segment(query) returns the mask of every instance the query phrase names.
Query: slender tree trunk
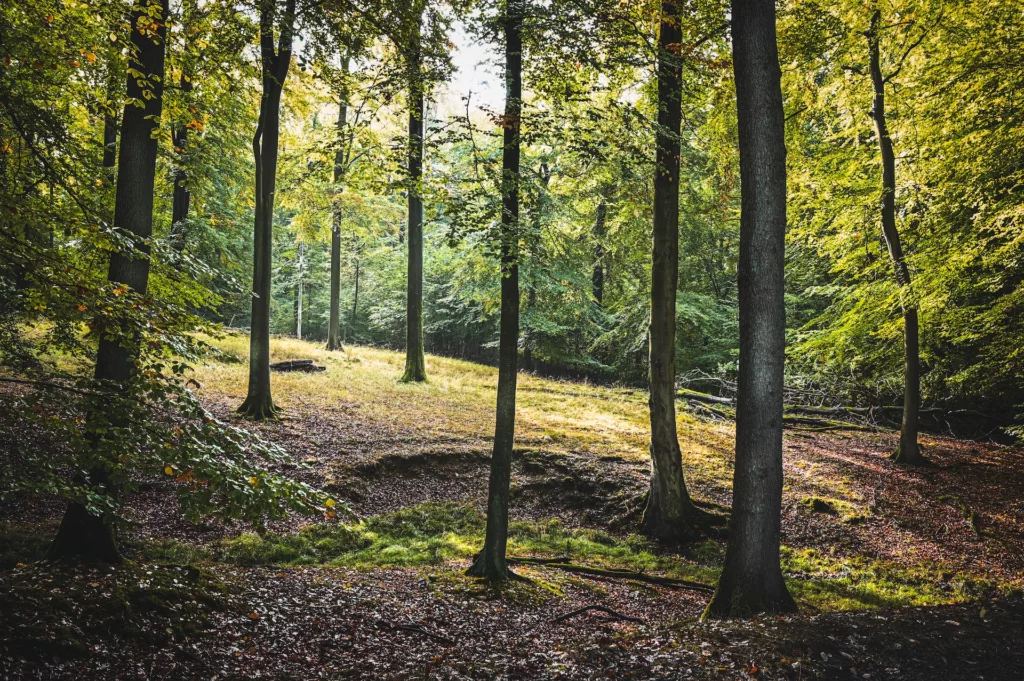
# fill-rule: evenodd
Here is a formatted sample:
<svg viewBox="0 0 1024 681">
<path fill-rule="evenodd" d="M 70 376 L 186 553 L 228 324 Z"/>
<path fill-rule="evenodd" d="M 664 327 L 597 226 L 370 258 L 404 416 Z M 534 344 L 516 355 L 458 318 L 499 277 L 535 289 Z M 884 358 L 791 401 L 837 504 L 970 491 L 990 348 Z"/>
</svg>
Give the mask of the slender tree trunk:
<svg viewBox="0 0 1024 681">
<path fill-rule="evenodd" d="M 899 445 L 891 457 L 895 462 L 925 466 L 928 462 L 922 454 L 918 442 L 920 395 L 919 324 L 917 305 L 895 218 L 895 156 L 891 137 L 887 127 L 885 104 L 885 86 L 887 81 L 883 76 L 880 63 L 879 30 L 881 12 L 876 9 L 872 15 L 869 31 L 870 70 L 873 89 L 873 103 L 871 111 L 882 161 L 882 194 L 881 209 L 882 231 L 893 266 L 896 282 L 899 287 L 905 325 L 904 334 L 905 352 L 904 399 L 903 418 Z"/>
<path fill-rule="evenodd" d="M 279 41 L 276 53 L 273 38 L 273 25 L 277 13 L 276 0 L 260 0 L 260 41 L 263 72 L 263 94 L 258 125 L 252 142 L 256 171 L 256 206 L 254 226 L 254 264 L 250 344 L 249 384 L 247 398 L 239 408 L 240 413 L 255 420 L 275 417 L 277 412 L 271 396 L 270 373 L 270 339 L 269 334 L 272 254 L 272 232 L 278 149 L 281 95 L 290 62 L 296 0 L 286 0 L 285 10 L 280 19 Z"/>
<path fill-rule="evenodd" d="M 519 181 L 522 69 L 522 46 L 521 29 L 524 6 L 522 0 L 507 0 L 504 21 L 506 64 L 505 68 L 506 90 L 505 113 L 502 120 L 504 148 L 503 154 L 501 237 L 501 310 L 499 344 L 499 368 L 495 433 L 489 484 L 486 532 L 483 548 L 467 573 L 491 580 L 506 580 L 510 575 L 506 562 L 509 492 L 514 437 L 519 325 L 519 296 L 518 273 L 519 239 Z"/>
<path fill-rule="evenodd" d="M 172 246 L 179 251 L 184 249 L 186 237 L 185 228 L 185 221 L 188 215 L 191 195 L 187 183 L 187 172 L 180 166 L 173 172 L 172 215 L 171 237 Z M 172 142 L 179 164 L 183 163 L 187 153 L 188 137 L 188 128 L 184 125 L 177 125 L 172 132 Z M 192 91 L 192 83 L 183 71 L 180 81 L 180 88 L 183 93 L 188 93 Z"/>
<path fill-rule="evenodd" d="M 355 327 L 357 315 L 359 289 L 360 263 L 357 257 L 354 264 L 354 289 L 353 300 L 348 328 L 352 338 L 355 339 Z"/>
<path fill-rule="evenodd" d="M 605 272 L 604 267 L 605 248 L 604 250 L 605 226 L 607 204 L 603 197 L 598 204 L 594 228 L 595 250 L 595 263 L 592 275 L 592 291 L 594 299 L 598 306 L 603 306 Z"/>
<path fill-rule="evenodd" d="M 786 156 L 781 78 L 777 48 L 774 0 L 732 0 L 732 31 L 739 134 L 742 205 L 741 210 L 739 277 L 740 345 L 733 501 L 725 563 L 717 589 L 705 615 L 711 617 L 749 616 L 759 613 L 793 612 L 797 608 L 787 589 L 780 569 L 780 535 L 783 475 L 782 460 L 783 385 L 785 348 L 784 262 L 786 218 Z"/>
<path fill-rule="evenodd" d="M 111 255 L 107 281 L 125 285 L 140 294 L 145 294 L 148 286 L 149 265 L 147 241 L 152 234 L 157 142 L 153 135 L 162 111 L 167 5 L 166 0 L 152 0 L 151 4 L 133 12 L 131 39 L 135 52 L 131 68 L 146 75 L 149 83 L 144 91 L 136 77 L 127 78 L 127 99 L 144 103 L 141 108 L 133 104 L 126 106 L 123 115 L 121 147 L 117 172 L 114 225 L 131 238 L 141 255 L 116 251 Z M 49 553 L 50 558 L 80 557 L 106 562 L 120 561 L 113 526 L 100 517 L 92 514 L 82 504 L 73 502 L 68 507 Z M 116 339 L 103 335 L 99 343 L 95 373 L 96 379 L 124 384 L 129 381 L 138 351 L 133 340 L 121 337 Z M 88 482 L 97 492 L 109 495 L 117 493 L 106 470 L 95 468 L 87 474 Z"/>
<path fill-rule="evenodd" d="M 335 198 L 333 206 L 333 216 L 330 273 L 330 309 L 327 350 L 342 350 L 343 346 L 340 337 L 340 292 L 341 246 L 341 211 L 340 198 Z M 342 84 L 339 90 L 339 112 L 337 124 L 338 147 L 335 154 L 333 174 L 334 192 L 340 196 L 344 176 L 345 152 L 344 137 L 347 120 L 347 87 L 344 79 L 348 73 L 348 57 L 342 55 Z"/>
<path fill-rule="evenodd" d="M 298 246 L 298 273 L 296 307 L 296 335 L 298 339 L 302 339 L 303 291 L 303 270 L 304 266 L 303 253 L 303 243 L 300 242 Z"/>
<path fill-rule="evenodd" d="M 408 235 L 406 368 L 401 381 L 408 382 L 421 382 L 426 380 L 423 327 L 423 214 L 421 194 L 423 150 L 423 126 L 424 98 L 419 30 L 420 14 L 415 31 L 409 57 L 409 135 L 408 162 L 409 178 L 408 201 Z"/>
<path fill-rule="evenodd" d="M 649 381 L 650 386 L 651 456 L 651 484 L 642 525 L 644 533 L 663 541 L 678 542 L 696 537 L 700 515 L 690 499 L 683 475 L 681 451 L 678 444 L 675 405 L 675 361 L 676 301 L 678 277 L 678 187 L 680 158 L 681 94 L 681 61 L 677 53 L 682 39 L 679 21 L 679 8 L 674 0 L 665 0 L 662 4 L 657 71 L 659 107 L 656 140 L 656 166 L 654 184 L 653 262 L 652 270 Z"/>
</svg>

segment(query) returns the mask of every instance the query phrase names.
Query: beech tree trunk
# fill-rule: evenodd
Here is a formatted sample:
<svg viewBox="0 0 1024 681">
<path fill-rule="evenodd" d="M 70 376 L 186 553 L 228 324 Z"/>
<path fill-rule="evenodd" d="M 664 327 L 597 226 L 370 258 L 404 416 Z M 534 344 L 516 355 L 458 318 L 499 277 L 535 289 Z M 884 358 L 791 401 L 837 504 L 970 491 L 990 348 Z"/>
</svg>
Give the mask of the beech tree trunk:
<svg viewBox="0 0 1024 681">
<path fill-rule="evenodd" d="M 277 412 L 271 396 L 269 323 L 270 315 L 272 234 L 278 148 L 281 94 L 290 63 L 296 0 L 287 0 L 284 12 L 280 18 L 278 47 L 275 53 L 273 29 L 277 13 L 276 0 L 260 0 L 260 44 L 263 73 L 262 80 L 263 91 L 257 128 L 252 142 L 255 164 L 255 189 L 254 254 L 248 395 L 238 411 L 246 417 L 258 420 L 275 417 Z"/>
<path fill-rule="evenodd" d="M 303 251 L 304 250 L 303 243 L 300 242 L 298 246 L 297 286 L 296 305 L 296 337 L 301 340 L 302 336 L 303 304 L 303 270 L 304 266 Z"/>
<path fill-rule="evenodd" d="M 592 275 L 592 293 L 598 306 L 603 306 L 604 282 L 605 278 L 604 263 L 605 252 L 604 245 L 607 204 L 603 197 L 598 204 L 594 228 L 595 250 L 595 263 Z"/>
<path fill-rule="evenodd" d="M 173 172 L 172 215 L 171 238 L 172 246 L 179 251 L 184 250 L 186 235 L 184 222 L 187 218 L 190 204 L 190 191 L 187 184 L 187 172 L 180 167 Z M 178 125 L 172 132 L 172 142 L 174 151 L 180 162 L 184 161 L 187 153 L 188 137 L 188 128 L 184 125 Z M 192 84 L 183 71 L 180 81 L 180 88 L 183 93 L 188 93 L 192 91 Z"/>
<path fill-rule="evenodd" d="M 357 257 L 354 263 L 354 287 L 353 300 L 348 327 L 348 333 L 354 338 L 358 304 L 360 269 L 360 263 Z"/>
<path fill-rule="evenodd" d="M 336 198 L 333 207 L 333 216 L 330 271 L 330 307 L 327 350 L 342 350 L 343 346 L 340 337 L 340 321 L 341 213 L 340 198 Z M 344 177 L 346 149 L 343 139 L 347 122 L 347 89 L 344 80 L 339 90 L 339 112 L 337 124 L 338 147 L 335 154 L 333 173 L 334 192 L 340 194 Z M 342 79 L 348 74 L 348 58 L 342 55 Z"/>
<path fill-rule="evenodd" d="M 786 220 L 786 156 L 781 74 L 778 59 L 774 0 L 732 0 L 732 31 L 740 147 L 741 207 L 739 277 L 740 348 L 733 500 L 725 562 L 717 589 L 705 614 L 709 617 L 745 617 L 760 613 L 793 612 L 797 608 L 785 585 L 780 568 L 780 536 L 783 475 L 782 460 L 783 378 L 785 355 L 784 261 Z"/>
<path fill-rule="evenodd" d="M 522 34 L 523 0 L 507 0 L 504 19 L 506 100 L 503 120 L 503 149 L 501 243 L 501 310 L 499 340 L 499 370 L 497 394 L 495 433 L 489 483 L 487 519 L 484 545 L 467 574 L 497 581 L 506 580 L 511 575 L 506 562 L 509 492 L 514 437 L 519 327 L 519 294 L 518 271 L 519 243 L 519 177 L 522 75 Z"/>
<path fill-rule="evenodd" d="M 409 48 L 408 65 L 409 73 L 408 170 L 409 178 L 408 201 L 408 213 L 407 312 L 406 364 L 402 382 L 422 382 L 426 380 L 423 327 L 423 211 L 420 193 L 422 180 L 424 88 L 422 73 L 422 59 L 419 30 L 422 17 L 420 13 Z"/>
<path fill-rule="evenodd" d="M 881 217 L 883 234 L 894 270 L 896 282 L 899 287 L 905 325 L 904 332 L 905 355 L 904 396 L 903 417 L 899 445 L 891 457 L 896 462 L 923 466 L 928 463 L 921 452 L 918 442 L 920 399 L 920 374 L 918 309 L 895 218 L 895 156 L 891 137 L 887 127 L 885 107 L 885 87 L 887 80 L 882 74 L 880 62 L 879 31 L 881 12 L 876 9 L 872 15 L 868 34 L 873 100 L 871 114 L 874 124 L 882 162 L 882 186 Z"/>
<path fill-rule="evenodd" d="M 678 244 L 681 101 L 681 62 L 678 52 L 682 38 L 679 20 L 679 8 L 674 0 L 664 0 L 662 4 L 657 71 L 659 105 L 656 136 L 656 165 L 654 183 L 653 259 L 652 270 L 649 373 L 651 438 L 651 483 L 642 525 L 643 533 L 662 541 L 675 542 L 691 539 L 698 534 L 696 528 L 700 515 L 690 499 L 683 475 L 681 451 L 678 444 L 675 405 L 676 300 L 678 280 Z"/>
<path fill-rule="evenodd" d="M 144 89 L 136 76 L 127 77 L 127 97 L 129 101 L 142 101 L 144 106 L 126 105 L 123 114 L 115 199 L 114 226 L 132 239 L 141 255 L 116 251 L 111 255 L 107 281 L 125 285 L 143 295 L 147 292 L 149 269 L 149 248 L 146 242 L 152 234 L 157 141 L 153 136 L 162 111 L 167 7 L 167 0 L 151 0 L 150 5 L 133 11 L 131 41 L 135 52 L 130 68 L 145 75 L 149 82 Z M 119 562 L 120 558 L 112 526 L 104 518 L 91 514 L 82 503 L 69 503 L 49 553 L 50 558 L 76 557 L 105 562 Z M 137 351 L 134 339 L 111 338 L 104 334 L 100 337 L 95 370 L 96 379 L 123 384 L 130 379 Z M 87 483 L 97 492 L 109 495 L 117 493 L 106 470 L 93 468 L 87 475 Z"/>
</svg>

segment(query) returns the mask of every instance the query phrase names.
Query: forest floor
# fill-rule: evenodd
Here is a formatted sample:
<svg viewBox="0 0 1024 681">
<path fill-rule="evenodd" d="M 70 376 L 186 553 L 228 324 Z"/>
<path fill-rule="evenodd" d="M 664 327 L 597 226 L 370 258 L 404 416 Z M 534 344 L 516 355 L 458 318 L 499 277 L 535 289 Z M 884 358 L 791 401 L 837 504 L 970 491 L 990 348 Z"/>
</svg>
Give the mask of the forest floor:
<svg viewBox="0 0 1024 681">
<path fill-rule="evenodd" d="M 530 580 L 495 589 L 462 575 L 481 542 L 497 370 L 472 363 L 428 356 L 428 384 L 399 384 L 404 358 L 398 353 L 359 347 L 331 354 L 314 344 L 275 338 L 272 360 L 311 358 L 328 369 L 320 374 L 273 374 L 275 398 L 287 417 L 255 429 L 289 451 L 298 464 L 281 471 L 329 490 L 359 517 L 284 520 L 260 535 L 239 524 L 187 524 L 176 513 L 172 481 L 150 483 L 130 500 L 130 522 L 121 535 L 131 561 L 118 568 L 71 568 L 38 561 L 62 511 L 57 501 L 31 497 L 0 508 L 0 679 L 155 679 L 526 679 L 1020 679 L 1024 659 L 1024 450 L 1003 445 L 924 436 L 922 442 L 935 467 L 918 469 L 895 466 L 886 457 L 897 441 L 894 432 L 786 430 L 782 568 L 802 613 L 749 621 L 699 622 L 709 592 L 650 583 L 653 575 L 714 585 L 724 552 L 724 540 L 712 538 L 686 546 L 661 548 L 633 534 L 648 476 L 646 393 L 520 375 L 510 555 L 634 573 L 634 577 L 572 573 L 555 566 L 526 564 L 515 569 Z M 680 405 L 679 433 L 690 492 L 711 512 L 728 513 L 732 470 L 732 424 L 699 420 Z M 247 338 L 229 335 L 216 344 L 243 361 L 217 361 L 196 370 L 200 398 L 226 421 L 245 394 Z M 589 605 L 601 605 L 638 622 L 590 611 L 559 621 L 561 616 Z M 0 457 L 12 434 L 0 424 Z"/>
</svg>

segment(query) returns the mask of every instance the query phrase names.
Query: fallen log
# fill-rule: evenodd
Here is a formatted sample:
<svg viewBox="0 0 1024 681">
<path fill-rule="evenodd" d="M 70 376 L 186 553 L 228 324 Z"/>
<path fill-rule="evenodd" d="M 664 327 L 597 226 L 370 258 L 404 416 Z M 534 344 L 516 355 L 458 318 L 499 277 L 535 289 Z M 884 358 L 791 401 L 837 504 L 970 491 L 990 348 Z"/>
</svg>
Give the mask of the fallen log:
<svg viewBox="0 0 1024 681">
<path fill-rule="evenodd" d="M 312 359 L 308 360 L 288 360 L 270 364 L 270 369 L 274 371 L 287 372 L 301 372 L 312 373 L 326 371 L 326 367 L 315 365 Z"/>
<path fill-rule="evenodd" d="M 677 398 L 691 400 L 713 404 L 720 404 L 731 405 L 735 404 L 734 398 L 716 396 L 686 389 L 681 389 L 677 391 Z"/>
</svg>

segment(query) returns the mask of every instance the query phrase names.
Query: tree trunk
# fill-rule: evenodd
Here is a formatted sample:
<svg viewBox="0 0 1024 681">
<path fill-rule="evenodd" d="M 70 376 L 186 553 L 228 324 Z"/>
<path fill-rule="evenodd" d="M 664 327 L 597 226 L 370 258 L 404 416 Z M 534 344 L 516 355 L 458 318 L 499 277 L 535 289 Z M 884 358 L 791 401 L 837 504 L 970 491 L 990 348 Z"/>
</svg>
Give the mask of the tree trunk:
<svg viewBox="0 0 1024 681">
<path fill-rule="evenodd" d="M 342 350 L 343 346 L 340 337 L 340 321 L 341 213 L 340 198 L 336 197 L 333 206 L 333 216 L 330 273 L 330 309 L 327 350 Z M 340 195 L 345 168 L 345 146 L 343 141 L 347 120 L 347 87 L 343 81 L 339 91 L 339 112 L 337 124 L 338 147 L 335 154 L 333 174 L 334 191 Z M 348 74 L 348 57 L 342 55 L 342 79 Z"/>
<path fill-rule="evenodd" d="M 674 0 L 665 0 L 662 5 L 657 72 L 659 105 L 656 140 L 656 165 L 654 185 L 653 260 L 652 272 L 649 370 L 651 438 L 651 484 L 642 526 L 644 533 L 663 541 L 672 542 L 683 541 L 695 537 L 699 515 L 690 498 L 683 475 L 681 451 L 678 444 L 675 407 L 675 316 L 678 275 L 678 242 L 681 103 L 681 63 L 678 51 L 682 38 L 679 23 L 679 10 Z"/>
<path fill-rule="evenodd" d="M 505 113 L 502 120 L 504 148 L 503 152 L 501 236 L 501 308 L 499 346 L 499 370 L 497 394 L 495 433 L 489 483 L 487 520 L 484 545 L 467 574 L 499 581 L 511 576 L 506 562 L 509 492 L 514 435 L 518 353 L 519 313 L 518 261 L 519 251 L 519 181 L 522 69 L 522 43 L 521 32 L 523 9 L 522 0 L 507 0 L 504 24 L 506 63 L 505 69 L 506 89 Z"/>
<path fill-rule="evenodd" d="M 254 254 L 248 395 L 238 411 L 245 416 L 257 420 L 276 417 L 277 410 L 271 396 L 270 373 L 270 343 L 269 332 L 271 281 L 272 233 L 279 132 L 281 94 L 290 63 L 296 0 L 286 0 L 286 6 L 280 22 L 279 41 L 276 54 L 273 39 L 273 27 L 276 13 L 276 0 L 260 0 L 260 43 L 263 72 L 263 91 L 258 125 L 252 142 L 256 171 L 255 186 L 256 206 L 254 226 Z"/>
<path fill-rule="evenodd" d="M 783 475 L 782 460 L 783 379 L 785 356 L 784 260 L 786 219 L 786 155 L 783 105 L 777 47 L 774 0 L 732 0 L 732 30 L 740 148 L 741 205 L 739 279 L 740 347 L 733 501 L 725 563 L 717 589 L 705 615 L 709 617 L 727 617 L 796 611 L 796 606 L 785 585 L 780 568 L 780 535 Z"/>
<path fill-rule="evenodd" d="M 352 338 L 354 339 L 355 335 L 355 327 L 357 315 L 359 288 L 360 264 L 358 258 L 355 259 L 354 284 L 354 289 L 353 300 L 348 328 Z"/>
<path fill-rule="evenodd" d="M 872 15 L 868 34 L 871 78 L 873 87 L 873 102 L 871 111 L 882 161 L 882 194 L 881 209 L 882 231 L 893 266 L 896 282 L 899 287 L 905 325 L 905 339 L 904 411 L 899 444 L 891 458 L 896 462 L 923 466 L 928 463 L 921 452 L 917 440 L 920 403 L 920 375 L 918 309 L 895 218 L 895 156 L 890 134 L 887 127 L 885 107 L 885 86 L 887 81 L 881 72 L 879 38 L 880 11 L 876 9 Z"/>
<path fill-rule="evenodd" d="M 424 352 L 423 317 L 423 212 L 420 192 L 422 179 L 424 87 L 422 72 L 419 29 L 420 15 L 418 19 L 408 57 L 409 83 L 409 119 L 408 164 L 409 178 L 408 201 L 408 225 L 407 312 L 406 365 L 402 382 L 421 382 L 426 380 Z"/>
<path fill-rule="evenodd" d="M 147 241 L 152 233 L 157 141 L 153 136 L 162 111 L 167 5 L 165 0 L 155 0 L 149 6 L 133 11 L 131 40 L 136 54 L 130 68 L 146 75 L 149 84 L 143 89 L 137 77 L 127 77 L 127 97 L 129 102 L 142 101 L 144 106 L 126 105 L 123 115 L 115 200 L 114 226 L 132 239 L 141 256 L 116 251 L 111 254 L 107 281 L 126 285 L 139 294 L 145 294 L 148 286 L 149 265 Z M 112 525 L 103 518 L 90 514 L 83 504 L 73 502 L 69 504 L 49 552 L 51 558 L 81 557 L 107 562 L 120 561 Z M 100 337 L 95 370 L 96 379 L 124 384 L 130 379 L 137 351 L 133 339 L 112 339 L 105 334 Z M 106 469 L 93 469 L 88 474 L 88 481 L 98 493 L 117 495 Z M 154 35 L 150 26 L 157 26 Z"/>
<path fill-rule="evenodd" d="M 594 228 L 595 250 L 595 263 L 592 275 L 592 292 L 594 299 L 598 306 L 603 306 L 604 282 L 605 278 L 604 263 L 605 251 L 604 246 L 606 213 L 607 207 L 606 201 L 603 197 L 598 204 Z"/>
<path fill-rule="evenodd" d="M 300 341 L 302 338 L 303 293 L 303 270 L 304 266 L 303 255 L 303 243 L 298 243 L 298 260 L 296 310 L 296 336 Z"/>
<path fill-rule="evenodd" d="M 171 243 L 172 247 L 179 251 L 184 249 L 186 236 L 184 223 L 187 218 L 190 204 L 190 191 L 187 185 L 187 172 L 180 165 L 173 173 Z M 179 164 L 183 163 L 187 153 L 188 135 L 188 128 L 184 125 L 178 125 L 172 132 L 172 142 Z M 183 71 L 180 81 L 180 88 L 183 93 L 188 93 L 192 91 L 192 83 Z"/>
</svg>

